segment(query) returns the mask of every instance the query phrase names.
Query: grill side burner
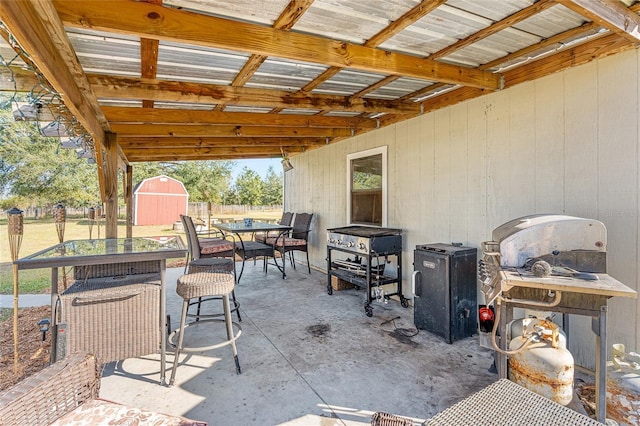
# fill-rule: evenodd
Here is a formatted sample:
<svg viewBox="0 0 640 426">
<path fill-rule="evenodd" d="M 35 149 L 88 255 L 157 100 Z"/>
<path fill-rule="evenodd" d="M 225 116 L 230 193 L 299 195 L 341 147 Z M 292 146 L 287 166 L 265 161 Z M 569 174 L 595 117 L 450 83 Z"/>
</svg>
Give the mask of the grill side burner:
<svg viewBox="0 0 640 426">
<path fill-rule="evenodd" d="M 377 228 L 362 226 L 347 226 L 346 227 L 327 229 L 327 291 L 330 296 L 333 292 L 330 279 L 335 276 L 358 287 L 367 289 L 367 296 L 364 308 L 367 316 L 372 316 L 371 300 L 383 297 L 386 301 L 390 296 L 398 295 L 403 307 L 408 307 L 408 301 L 402 294 L 402 230 L 390 228 Z M 372 261 L 382 256 L 386 259 L 389 256 L 397 256 L 397 272 L 395 276 L 385 275 L 384 270 L 380 265 L 385 266 L 379 260 L 376 266 Z M 332 261 L 332 250 L 334 250 L 355 255 L 355 261 Z M 397 291 L 393 293 L 387 293 L 382 296 L 382 290 L 379 286 L 397 283 Z M 376 295 L 372 297 L 372 290 L 376 290 Z M 364 264 L 360 263 L 361 258 L 365 260 Z"/>
</svg>

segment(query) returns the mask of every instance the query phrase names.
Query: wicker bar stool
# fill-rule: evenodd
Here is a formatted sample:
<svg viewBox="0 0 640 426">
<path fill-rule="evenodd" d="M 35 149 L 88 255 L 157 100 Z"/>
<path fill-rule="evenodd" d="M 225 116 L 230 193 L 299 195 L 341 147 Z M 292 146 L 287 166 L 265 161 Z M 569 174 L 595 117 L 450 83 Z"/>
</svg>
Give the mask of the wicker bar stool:
<svg viewBox="0 0 640 426">
<path fill-rule="evenodd" d="M 169 337 L 169 344 L 175 348 L 174 362 L 169 385 L 174 384 L 180 352 L 201 352 L 225 346 L 231 345 L 236 366 L 236 373 L 241 374 L 240 366 L 235 342 L 241 334 L 241 328 L 239 324 L 232 321 L 229 297 L 234 289 L 235 280 L 233 274 L 228 272 L 198 272 L 184 275 L 178 279 L 176 291 L 183 299 L 181 320 L 179 329 L 171 333 Z M 184 333 L 189 326 L 213 321 L 224 321 L 226 326 L 227 340 L 214 345 L 199 347 L 183 347 Z M 209 318 L 198 321 L 187 323 L 187 312 L 191 299 L 209 296 L 218 296 L 222 298 L 224 314 L 224 319 Z M 178 343 L 174 343 L 176 332 L 178 336 Z M 237 334 L 234 335 L 234 326 L 237 327 Z"/>
<path fill-rule="evenodd" d="M 188 265 L 187 272 L 189 274 L 201 272 L 232 272 L 235 280 L 236 275 L 235 262 L 232 258 L 201 258 L 196 260 L 192 260 Z M 220 296 L 212 296 L 208 297 L 200 297 L 196 300 L 189 303 L 189 307 L 194 305 L 198 306 L 195 314 L 186 314 L 190 317 L 195 317 L 197 321 L 201 318 L 210 318 L 222 316 L 222 313 L 212 314 L 206 315 L 201 313 L 201 304 L 207 301 L 220 299 Z M 241 315 L 239 310 L 240 304 L 237 300 L 235 294 L 235 289 L 231 293 L 231 303 L 232 305 L 231 312 L 236 312 L 239 321 L 242 321 Z"/>
</svg>

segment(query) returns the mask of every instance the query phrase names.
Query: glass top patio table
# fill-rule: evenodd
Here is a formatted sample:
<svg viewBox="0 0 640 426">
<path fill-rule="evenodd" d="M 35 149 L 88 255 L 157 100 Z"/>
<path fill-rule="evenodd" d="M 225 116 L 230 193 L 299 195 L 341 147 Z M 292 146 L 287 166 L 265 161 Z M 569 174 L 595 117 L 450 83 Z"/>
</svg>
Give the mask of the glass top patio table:
<svg viewBox="0 0 640 426">
<path fill-rule="evenodd" d="M 250 224 L 243 222 L 237 223 L 221 223 L 212 225 L 223 232 L 236 234 L 238 238 L 243 255 L 241 270 L 238 276 L 238 282 L 240 281 L 245 265 L 245 254 L 252 251 L 258 253 L 262 253 L 269 251 L 275 265 L 282 274 L 282 279 L 286 278 L 284 256 L 282 259 L 282 266 L 277 261 L 275 255 L 275 245 L 270 245 L 254 241 L 243 241 L 241 234 L 260 232 L 278 232 L 278 238 L 293 228 L 288 225 L 284 225 L 255 221 Z"/>
<path fill-rule="evenodd" d="M 89 265 L 137 261 L 157 260 L 182 257 L 186 255 L 186 247 L 179 236 L 157 236 L 153 237 L 140 237 L 116 239 L 102 239 L 72 240 L 61 243 L 14 261 L 19 269 L 31 269 L 55 267 Z"/>
</svg>

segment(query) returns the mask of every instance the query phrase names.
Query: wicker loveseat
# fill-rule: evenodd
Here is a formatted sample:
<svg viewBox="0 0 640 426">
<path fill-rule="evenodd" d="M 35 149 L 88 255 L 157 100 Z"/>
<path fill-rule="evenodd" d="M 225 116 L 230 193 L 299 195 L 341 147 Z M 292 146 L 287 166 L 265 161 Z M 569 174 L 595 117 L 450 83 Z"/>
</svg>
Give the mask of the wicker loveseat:
<svg viewBox="0 0 640 426">
<path fill-rule="evenodd" d="M 99 364 L 93 355 L 75 353 L 49 366 L 10 388 L 0 393 L 0 425 L 25 425 L 34 426 L 67 425 L 110 425 L 114 424 L 168 426 L 206 426 L 207 423 L 190 420 L 182 417 L 157 413 L 126 406 L 99 398 L 100 379 Z"/>
</svg>

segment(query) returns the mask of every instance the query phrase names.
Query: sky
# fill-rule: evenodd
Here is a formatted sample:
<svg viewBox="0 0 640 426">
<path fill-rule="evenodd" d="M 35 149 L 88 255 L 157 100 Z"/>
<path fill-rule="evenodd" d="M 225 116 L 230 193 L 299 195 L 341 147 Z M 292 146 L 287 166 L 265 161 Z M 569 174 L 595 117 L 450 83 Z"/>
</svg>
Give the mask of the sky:
<svg viewBox="0 0 640 426">
<path fill-rule="evenodd" d="M 244 167 L 246 167 L 255 172 L 262 178 L 264 179 L 266 175 L 268 167 L 271 165 L 276 173 L 282 171 L 281 158 L 271 158 L 269 159 L 259 159 L 237 160 L 236 163 L 237 163 L 233 170 L 233 179 L 235 180 L 237 176 L 241 174 Z"/>
</svg>

